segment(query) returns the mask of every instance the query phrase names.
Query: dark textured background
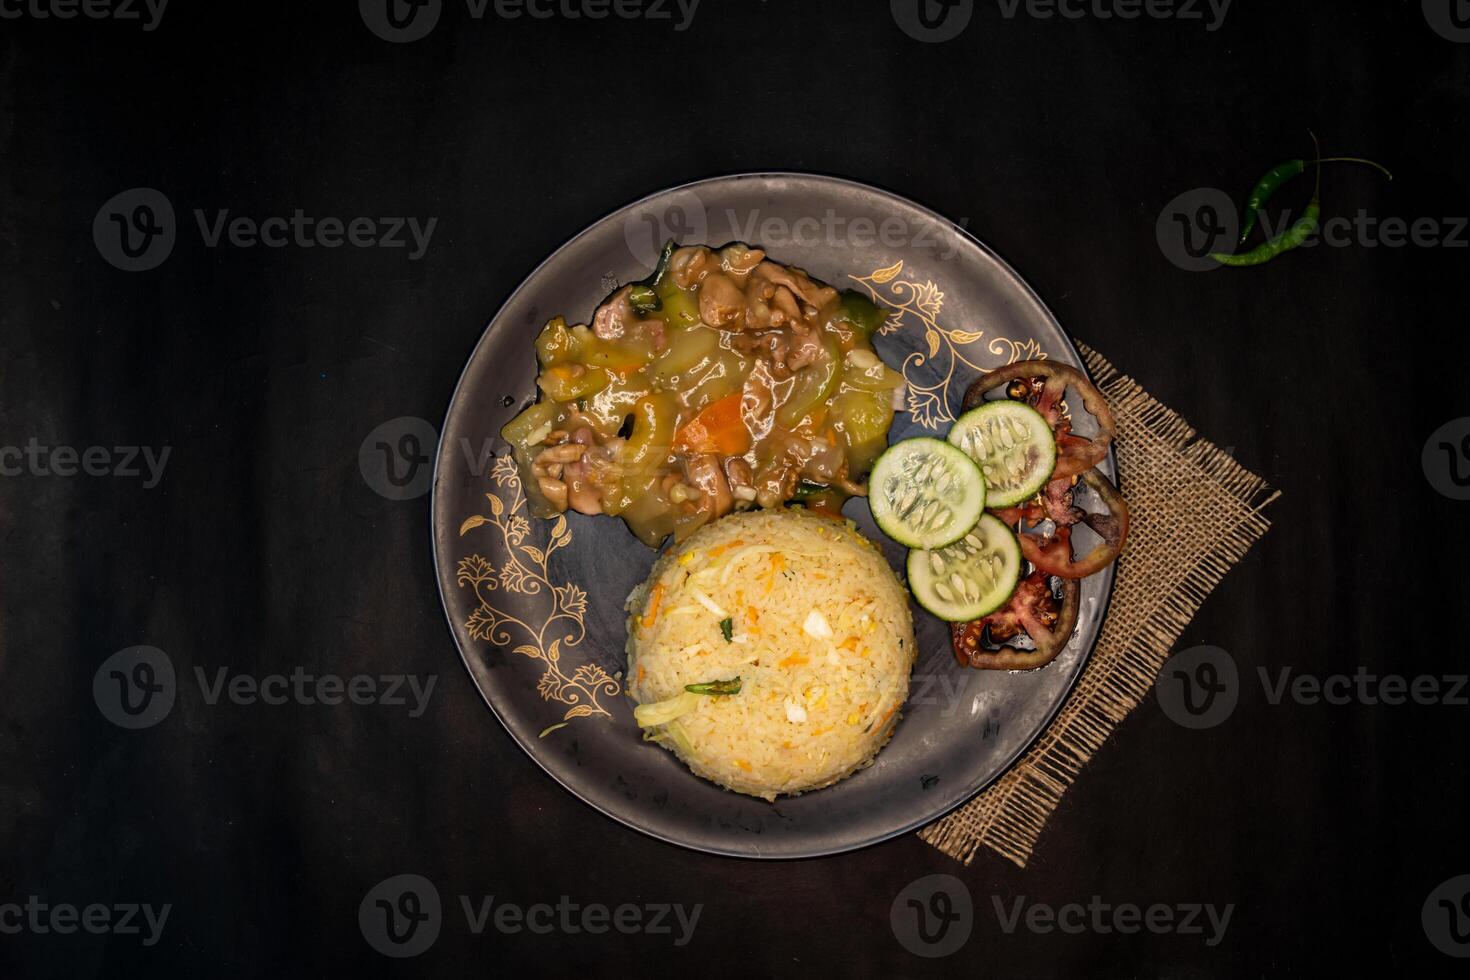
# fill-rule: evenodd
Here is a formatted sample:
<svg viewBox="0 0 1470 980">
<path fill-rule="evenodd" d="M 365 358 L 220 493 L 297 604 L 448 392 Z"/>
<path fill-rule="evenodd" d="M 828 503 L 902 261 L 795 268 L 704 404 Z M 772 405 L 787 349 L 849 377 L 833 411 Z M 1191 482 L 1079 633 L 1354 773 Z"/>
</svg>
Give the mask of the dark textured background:
<svg viewBox="0 0 1470 980">
<path fill-rule="evenodd" d="M 1340 167 L 1324 177 L 1326 213 L 1439 218 L 1470 215 L 1470 50 L 1431 31 L 1419 3 L 1237 2 L 1218 31 L 1174 20 L 1007 20 L 987 1 L 958 40 L 923 45 L 902 33 L 884 3 L 704 1 L 688 32 L 650 21 L 471 21 L 456 2 L 426 40 L 390 45 L 368 33 L 353 2 L 229 5 L 175 2 L 156 31 L 90 20 L 0 19 L 0 443 L 173 446 L 164 481 L 25 475 L 1 479 L 0 900 L 174 904 L 158 946 L 127 937 L 0 935 L 0 974 L 29 975 L 661 975 L 677 967 L 711 975 L 1252 976 L 1445 972 L 1458 965 L 1426 941 L 1419 909 L 1434 886 L 1469 869 L 1465 707 L 1269 705 L 1254 669 L 1289 664 L 1299 672 L 1462 673 L 1467 509 L 1426 484 L 1419 452 L 1436 426 L 1470 412 L 1463 372 L 1465 248 L 1314 248 L 1256 270 L 1190 274 L 1167 262 L 1154 238 L 1157 215 L 1177 193 L 1208 185 L 1239 197 L 1268 165 L 1306 152 L 1309 126 L 1333 153 L 1361 152 L 1389 163 L 1398 180 Z M 410 414 L 438 422 L 468 351 L 508 291 L 567 236 L 628 199 L 700 176 L 751 169 L 802 169 L 844 175 L 905 193 L 968 225 L 1018 268 L 1067 326 L 1282 490 L 1273 530 L 1212 596 L 1180 642 L 1228 648 L 1247 677 L 1239 708 L 1224 726 L 1189 733 L 1148 701 L 1121 726 L 1063 801 L 1024 872 L 987 853 L 964 869 L 912 837 L 827 860 L 764 864 L 693 855 L 627 831 L 566 795 L 510 742 L 472 688 L 443 622 L 430 565 L 427 498 L 395 504 L 372 492 L 358 472 L 358 444 L 381 421 Z M 192 691 L 158 727 L 128 733 L 103 720 L 91 698 L 92 673 L 113 651 L 142 642 L 165 649 L 178 669 L 438 674 L 431 708 L 207 705 Z M 204 249 L 188 215 L 194 207 L 246 215 L 438 216 L 428 255 L 411 263 L 400 249 Z M 704 903 L 694 941 L 680 949 L 666 936 L 468 935 L 455 895 L 520 902 Z M 989 898 L 1236 905 L 1224 943 L 1208 949 L 1199 936 L 1002 933 Z M 444 934 L 419 959 L 394 963 L 368 948 L 355 919 L 367 889 L 401 871 L 432 878 L 448 906 Z M 161 268 L 129 275 L 99 258 L 90 227 L 104 200 L 140 184 L 163 190 L 181 215 L 180 241 Z M 966 947 L 944 960 L 912 957 L 889 930 L 889 903 L 916 877 L 954 872 L 974 894 L 978 921 Z"/>
</svg>

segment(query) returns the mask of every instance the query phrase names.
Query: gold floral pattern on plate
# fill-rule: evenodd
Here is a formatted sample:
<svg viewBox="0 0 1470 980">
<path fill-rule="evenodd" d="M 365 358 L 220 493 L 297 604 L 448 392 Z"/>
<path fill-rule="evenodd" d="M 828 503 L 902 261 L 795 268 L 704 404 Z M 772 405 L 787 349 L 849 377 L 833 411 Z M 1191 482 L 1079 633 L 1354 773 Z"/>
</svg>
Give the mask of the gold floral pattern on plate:
<svg viewBox="0 0 1470 980">
<path fill-rule="evenodd" d="M 896 264 L 878 269 L 866 276 L 848 275 L 865 289 L 874 301 L 891 309 L 879 332 L 886 336 L 912 324 L 922 327 L 926 348 L 908 353 L 901 366 L 906 385 L 906 410 L 920 426 L 935 431 L 954 421 L 950 393 L 957 372 L 963 374 L 965 368 L 979 376 L 1017 361 L 1048 357 L 1034 338 L 1018 340 L 998 336 L 990 338 L 984 349 L 994 356 L 1007 358 L 1003 363 L 984 367 L 972 358 L 977 356 L 976 348 L 985 337 L 985 331 L 947 328 L 938 323 L 945 295 L 931 279 L 901 278 L 904 262 L 900 259 Z M 924 379 L 927 375 L 938 379 L 928 383 Z"/>
<path fill-rule="evenodd" d="M 588 594 L 574 582 L 558 583 L 552 579 L 549 564 L 552 553 L 571 544 L 573 535 L 565 516 L 559 516 L 551 526 L 550 538 L 544 548 L 529 543 L 531 528 L 519 472 L 511 456 L 497 458 L 490 476 L 498 491 L 486 493 L 490 513 L 473 515 L 460 526 L 460 537 L 487 526 L 498 533 L 506 560 L 499 565 L 477 553 L 460 559 L 456 579 L 461 588 L 471 589 L 478 603 L 464 624 L 471 637 L 499 646 L 510 646 L 518 634 L 527 641 L 513 647 L 513 652 L 544 662 L 545 668 L 536 689 L 543 699 L 568 706 L 560 722 L 541 732 L 543 736 L 582 716 L 612 717 L 599 700 L 601 695 L 617 695 L 622 690 L 618 681 L 597 664 L 586 660 L 568 671 L 561 658 L 566 650 L 578 646 L 586 636 L 585 616 Z M 543 598 L 540 618 L 516 616 L 491 599 L 496 591 Z M 558 638 L 552 624 L 562 621 L 565 632 Z"/>
</svg>

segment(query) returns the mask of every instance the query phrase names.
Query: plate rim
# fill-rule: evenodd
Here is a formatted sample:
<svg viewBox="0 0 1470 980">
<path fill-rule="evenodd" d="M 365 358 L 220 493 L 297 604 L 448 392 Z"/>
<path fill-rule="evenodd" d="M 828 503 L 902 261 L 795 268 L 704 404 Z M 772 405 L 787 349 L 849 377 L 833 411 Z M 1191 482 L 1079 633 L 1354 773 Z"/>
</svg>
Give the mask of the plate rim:
<svg viewBox="0 0 1470 980">
<path fill-rule="evenodd" d="M 539 757 L 504 718 L 478 680 L 451 613 L 439 547 L 440 466 L 453 415 L 466 394 L 465 382 L 498 317 L 559 254 L 614 216 L 653 199 L 715 183 L 767 179 L 814 179 L 888 197 L 947 225 L 999 266 L 1025 293 L 1057 331 L 1087 377 L 1095 381 L 1072 337 L 1030 283 L 1000 254 L 963 225 L 907 195 L 871 183 L 814 171 L 786 170 L 736 171 L 703 177 L 652 191 L 608 210 L 554 248 L 505 296 L 483 327 L 465 359 L 445 411 L 434 456 L 428 519 L 434 578 L 442 612 L 459 657 L 475 689 L 506 735 L 541 771 L 567 793 L 606 818 L 650 838 L 693 852 L 728 858 L 763 861 L 806 860 L 856 852 L 897 838 L 949 816 L 1004 777 L 1054 723 L 1058 714 L 1071 697 L 1099 641 L 1115 593 L 1116 563 L 1108 565 L 1098 613 L 1098 633 L 1082 651 L 1076 668 L 1035 733 L 1006 758 L 989 777 L 938 812 L 865 839 L 790 853 L 766 853 L 704 844 L 678 838 L 637 823 L 577 791 Z M 1115 449 L 1110 446 L 1106 462 L 1117 478 Z"/>
</svg>

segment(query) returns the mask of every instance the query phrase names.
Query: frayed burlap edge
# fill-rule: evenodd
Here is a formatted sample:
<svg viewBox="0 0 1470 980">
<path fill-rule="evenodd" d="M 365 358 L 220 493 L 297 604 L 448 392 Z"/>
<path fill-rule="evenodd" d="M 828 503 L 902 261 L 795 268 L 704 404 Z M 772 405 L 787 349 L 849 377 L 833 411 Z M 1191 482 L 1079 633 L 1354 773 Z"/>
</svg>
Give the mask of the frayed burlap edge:
<svg viewBox="0 0 1470 980">
<path fill-rule="evenodd" d="M 997 781 L 955 812 L 918 832 L 920 838 L 967 865 L 983 845 L 1024 868 L 1045 825 L 1073 780 L 1114 729 L 1145 698 L 1171 649 L 1206 597 L 1270 526 L 1261 510 L 1280 495 L 1208 440 L 1195 438 L 1195 429 L 1090 348 L 1079 344 L 1088 368 L 1118 418 L 1117 451 L 1121 486 L 1129 501 L 1132 520 L 1129 545 L 1119 564 L 1110 607 L 1096 646 L 1067 702 L 1030 750 Z"/>
</svg>

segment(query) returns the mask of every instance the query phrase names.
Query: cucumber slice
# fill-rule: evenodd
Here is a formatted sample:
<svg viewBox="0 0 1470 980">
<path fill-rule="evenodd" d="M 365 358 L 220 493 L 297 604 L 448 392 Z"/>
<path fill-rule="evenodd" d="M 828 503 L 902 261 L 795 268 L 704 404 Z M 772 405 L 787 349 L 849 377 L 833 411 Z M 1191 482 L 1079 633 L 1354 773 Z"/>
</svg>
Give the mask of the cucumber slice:
<svg viewBox="0 0 1470 980">
<path fill-rule="evenodd" d="M 1021 572 L 1021 553 L 1015 533 L 996 517 L 986 513 L 969 534 L 950 546 L 934 550 L 912 550 L 906 565 L 910 589 L 920 605 L 941 619 L 952 622 L 968 622 L 990 614 L 1007 602 L 1015 590 Z"/>
<path fill-rule="evenodd" d="M 977 465 L 965 453 L 937 439 L 924 437 L 904 440 L 888 448 L 875 463 L 869 482 L 869 501 L 876 523 L 891 537 L 910 548 L 939 548 L 959 540 L 975 526 L 986 504 L 986 484 Z"/>
<path fill-rule="evenodd" d="M 1056 464 L 1057 448 L 1051 428 L 1041 414 L 1025 403 L 1012 400 L 999 400 L 986 403 L 962 415 L 950 431 L 947 441 L 974 459 L 979 466 L 987 484 L 988 506 L 993 508 L 1013 506 L 1035 496 L 1049 480 Z"/>
</svg>

